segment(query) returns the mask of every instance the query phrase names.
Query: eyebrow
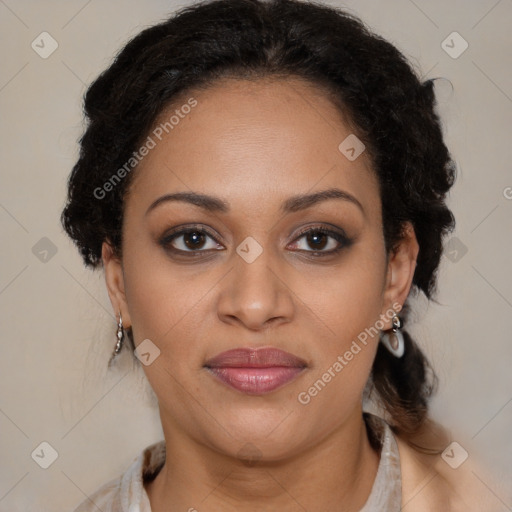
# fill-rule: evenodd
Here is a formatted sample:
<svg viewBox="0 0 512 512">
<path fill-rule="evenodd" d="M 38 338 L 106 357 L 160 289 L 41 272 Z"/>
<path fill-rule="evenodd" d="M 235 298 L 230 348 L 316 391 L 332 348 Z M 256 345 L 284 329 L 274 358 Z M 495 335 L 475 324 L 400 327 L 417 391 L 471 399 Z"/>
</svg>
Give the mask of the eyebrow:
<svg viewBox="0 0 512 512">
<path fill-rule="evenodd" d="M 340 199 L 351 203 L 355 205 L 365 214 L 365 210 L 359 200 L 351 194 L 338 188 L 331 188 L 319 192 L 308 194 L 302 194 L 291 197 L 284 201 L 281 207 L 281 213 L 290 213 L 303 210 L 321 202 L 332 199 Z M 220 198 L 214 196 L 193 192 L 179 192 L 177 193 L 167 194 L 156 199 L 148 208 L 145 215 L 160 205 L 167 202 L 185 202 L 199 207 L 208 212 L 221 213 L 228 213 L 230 210 L 229 204 Z"/>
</svg>

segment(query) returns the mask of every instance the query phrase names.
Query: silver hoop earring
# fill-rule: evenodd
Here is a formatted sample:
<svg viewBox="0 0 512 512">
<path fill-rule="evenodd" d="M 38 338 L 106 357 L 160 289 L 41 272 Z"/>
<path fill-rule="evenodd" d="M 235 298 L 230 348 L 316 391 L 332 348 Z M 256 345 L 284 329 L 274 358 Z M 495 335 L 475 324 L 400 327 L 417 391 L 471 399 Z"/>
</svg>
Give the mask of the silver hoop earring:
<svg viewBox="0 0 512 512">
<path fill-rule="evenodd" d="M 117 327 L 116 337 L 117 339 L 115 348 L 113 353 L 109 361 L 109 366 L 114 358 L 119 354 L 122 348 L 124 339 L 124 332 L 122 320 L 121 312 L 119 312 L 119 321 Z"/>
<path fill-rule="evenodd" d="M 402 357 L 404 353 L 405 348 L 405 344 L 403 334 L 399 331 L 403 326 L 402 322 L 396 313 L 394 313 L 392 319 L 392 323 L 393 327 L 386 331 L 382 332 L 381 337 L 381 342 L 384 344 L 391 354 L 398 358 Z"/>
</svg>

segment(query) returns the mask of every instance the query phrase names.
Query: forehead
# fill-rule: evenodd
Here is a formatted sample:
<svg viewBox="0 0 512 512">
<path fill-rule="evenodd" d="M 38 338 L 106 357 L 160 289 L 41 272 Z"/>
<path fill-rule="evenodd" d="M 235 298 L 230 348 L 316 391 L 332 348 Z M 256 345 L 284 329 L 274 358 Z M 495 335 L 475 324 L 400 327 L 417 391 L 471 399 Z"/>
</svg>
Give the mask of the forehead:
<svg viewBox="0 0 512 512">
<path fill-rule="evenodd" d="M 281 201 L 288 196 L 327 188 L 333 186 L 344 188 L 371 208 L 379 191 L 368 157 L 364 152 L 352 162 L 338 147 L 349 136 L 354 136 L 354 131 L 343 112 L 333 104 L 323 90 L 303 80 L 294 78 L 266 78 L 254 80 L 223 79 L 206 88 L 191 90 L 180 95 L 179 99 L 161 113 L 149 134 L 153 147 L 137 167 L 132 184 L 129 201 L 141 207 L 150 203 L 156 196 L 175 191 L 199 191 L 222 197 L 235 206 L 261 205 L 274 199 Z"/>
</svg>

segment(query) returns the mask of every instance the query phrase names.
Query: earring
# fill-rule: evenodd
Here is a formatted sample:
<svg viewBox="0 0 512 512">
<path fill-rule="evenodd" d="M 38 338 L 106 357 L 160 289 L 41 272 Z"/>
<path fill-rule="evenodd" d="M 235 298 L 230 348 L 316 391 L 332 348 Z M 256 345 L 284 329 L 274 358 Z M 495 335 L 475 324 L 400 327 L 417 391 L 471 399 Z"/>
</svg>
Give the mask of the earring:
<svg viewBox="0 0 512 512">
<path fill-rule="evenodd" d="M 113 353 L 109 361 L 109 366 L 114 358 L 119 354 L 122 348 L 123 343 L 124 339 L 124 330 L 123 328 L 121 312 L 119 312 L 119 322 L 118 322 L 116 335 L 117 339 L 116 345 Z"/>
<path fill-rule="evenodd" d="M 403 326 L 402 322 L 396 313 L 394 313 L 392 319 L 393 327 L 386 331 L 381 334 L 381 340 L 391 354 L 398 358 L 402 357 L 404 353 L 405 348 L 405 344 L 403 334 L 399 331 Z"/>
</svg>

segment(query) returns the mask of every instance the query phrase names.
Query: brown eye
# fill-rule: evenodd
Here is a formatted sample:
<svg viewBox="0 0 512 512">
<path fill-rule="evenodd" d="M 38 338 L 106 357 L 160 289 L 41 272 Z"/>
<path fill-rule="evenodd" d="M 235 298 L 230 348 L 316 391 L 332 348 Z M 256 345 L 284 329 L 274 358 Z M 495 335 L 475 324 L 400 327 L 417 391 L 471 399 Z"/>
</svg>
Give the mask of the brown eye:
<svg viewBox="0 0 512 512">
<path fill-rule="evenodd" d="M 205 242 L 205 234 L 200 232 L 195 231 L 191 231 L 186 233 L 182 235 L 183 237 L 183 242 L 186 247 L 191 250 L 198 249 L 202 248 Z"/>
<path fill-rule="evenodd" d="M 316 250 L 323 250 L 328 243 L 329 236 L 323 233 L 311 231 L 306 234 L 306 240 L 310 247 L 314 248 Z"/>
<path fill-rule="evenodd" d="M 166 250 L 178 253 L 197 253 L 206 252 L 212 250 L 219 250 L 219 247 L 223 248 L 216 240 L 214 236 L 202 228 L 197 228 L 191 227 L 189 228 L 184 228 L 167 233 L 160 241 L 160 245 Z"/>
<path fill-rule="evenodd" d="M 299 237 L 295 240 L 293 248 L 297 250 L 317 254 L 320 256 L 335 254 L 345 247 L 348 247 L 352 242 L 346 235 L 323 227 L 315 227 L 304 230 L 300 233 Z M 304 239 L 304 243 L 300 246 L 299 241 Z M 309 246 L 312 250 L 308 250 Z"/>
</svg>

